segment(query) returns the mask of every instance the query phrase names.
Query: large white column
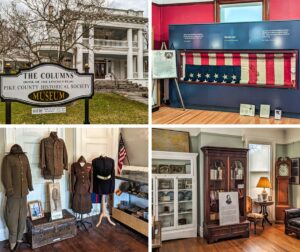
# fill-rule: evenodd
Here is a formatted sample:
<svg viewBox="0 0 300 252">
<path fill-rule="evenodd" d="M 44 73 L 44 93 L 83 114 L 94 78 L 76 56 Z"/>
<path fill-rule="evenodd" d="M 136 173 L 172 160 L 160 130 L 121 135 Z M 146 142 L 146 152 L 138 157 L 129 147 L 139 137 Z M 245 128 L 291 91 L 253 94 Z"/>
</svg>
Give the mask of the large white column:
<svg viewBox="0 0 300 252">
<path fill-rule="evenodd" d="M 136 73 L 138 72 L 137 63 L 137 56 L 133 56 L 133 72 Z"/>
<path fill-rule="evenodd" d="M 78 71 L 78 72 L 82 73 L 84 72 L 83 67 L 83 47 L 82 45 L 83 39 L 82 35 L 78 40 L 77 50 L 76 61 L 76 67 Z M 82 24 L 79 24 L 78 28 L 77 29 L 77 38 L 82 34 L 83 30 Z"/>
<path fill-rule="evenodd" d="M 89 30 L 89 55 L 88 59 L 89 69 L 90 67 L 89 71 L 90 73 L 94 73 L 94 27 Z"/>
<path fill-rule="evenodd" d="M 138 79 L 143 79 L 143 31 L 144 30 L 140 29 L 138 31 L 138 58 L 137 63 L 138 75 Z"/>
<path fill-rule="evenodd" d="M 132 79 L 133 77 L 133 55 L 132 38 L 132 30 L 131 28 L 127 30 L 127 39 L 128 45 L 127 62 L 127 79 Z"/>
</svg>

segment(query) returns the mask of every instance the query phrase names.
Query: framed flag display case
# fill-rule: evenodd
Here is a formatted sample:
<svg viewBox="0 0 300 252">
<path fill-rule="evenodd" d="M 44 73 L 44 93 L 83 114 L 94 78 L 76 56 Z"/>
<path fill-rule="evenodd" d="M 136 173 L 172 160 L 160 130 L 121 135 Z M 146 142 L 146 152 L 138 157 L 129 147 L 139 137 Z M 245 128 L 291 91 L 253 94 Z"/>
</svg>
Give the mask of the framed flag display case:
<svg viewBox="0 0 300 252">
<path fill-rule="evenodd" d="M 169 45 L 176 50 L 178 78 L 181 93 L 185 104 L 187 108 L 239 112 L 240 104 L 254 104 L 257 114 L 261 104 L 270 104 L 270 115 L 273 116 L 276 108 L 280 108 L 283 112 L 282 116 L 300 118 L 300 109 L 299 102 L 300 98 L 299 79 L 299 73 L 300 67 L 298 63 L 300 44 L 296 41 L 300 40 L 299 26 L 300 20 L 293 20 L 289 21 L 278 21 L 231 23 L 207 24 L 189 24 L 169 25 Z M 169 95 L 170 107 L 181 107 L 176 88 L 175 82 L 170 81 Z"/>
<path fill-rule="evenodd" d="M 198 84 L 218 84 L 240 86 L 264 87 L 269 88 L 280 88 L 297 89 L 298 72 L 296 70 L 298 66 L 298 50 L 267 51 L 259 50 L 248 51 L 238 50 L 217 51 L 193 50 L 178 50 L 178 76 L 182 82 Z"/>
</svg>

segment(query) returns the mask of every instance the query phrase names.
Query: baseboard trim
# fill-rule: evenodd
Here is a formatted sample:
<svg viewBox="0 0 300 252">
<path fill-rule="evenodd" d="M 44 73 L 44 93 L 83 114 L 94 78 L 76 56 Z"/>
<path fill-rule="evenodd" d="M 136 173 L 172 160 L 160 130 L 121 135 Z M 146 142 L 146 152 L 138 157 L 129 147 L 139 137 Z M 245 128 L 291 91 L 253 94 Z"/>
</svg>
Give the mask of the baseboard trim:
<svg viewBox="0 0 300 252">
<path fill-rule="evenodd" d="M 200 224 L 198 228 L 199 232 L 199 236 L 203 238 L 203 237 L 204 231 L 203 233 L 203 228 Z"/>
</svg>

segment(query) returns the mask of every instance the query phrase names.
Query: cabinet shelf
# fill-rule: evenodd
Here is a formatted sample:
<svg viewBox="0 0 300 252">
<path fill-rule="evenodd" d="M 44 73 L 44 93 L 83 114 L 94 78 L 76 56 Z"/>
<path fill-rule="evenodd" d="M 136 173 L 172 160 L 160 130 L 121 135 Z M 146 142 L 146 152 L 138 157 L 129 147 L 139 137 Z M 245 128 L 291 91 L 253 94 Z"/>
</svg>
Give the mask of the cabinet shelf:
<svg viewBox="0 0 300 252">
<path fill-rule="evenodd" d="M 158 189 L 158 192 L 165 192 L 174 191 L 173 187 L 172 189 Z"/>
<path fill-rule="evenodd" d="M 158 202 L 158 204 L 174 204 L 174 201 L 166 201 L 164 202 Z"/>
<path fill-rule="evenodd" d="M 181 203 L 185 203 L 192 202 L 192 200 L 184 200 L 182 201 L 178 201 L 179 205 Z"/>
<path fill-rule="evenodd" d="M 186 211 L 177 213 L 180 215 L 188 214 L 192 214 L 193 213 L 192 210 L 190 211 Z"/>
<path fill-rule="evenodd" d="M 144 196 L 139 196 L 141 195 L 130 192 L 123 192 L 121 193 L 125 193 L 131 196 L 134 196 L 138 198 L 148 200 L 148 197 Z"/>
<path fill-rule="evenodd" d="M 118 176 L 116 176 L 116 179 L 124 180 L 125 181 L 134 182 L 142 184 L 148 184 L 148 174 L 147 172 L 135 171 L 123 171 L 122 175 Z"/>
<path fill-rule="evenodd" d="M 167 216 L 174 215 L 174 212 L 170 212 L 172 213 L 160 213 L 159 216 L 164 217 L 162 216 Z"/>
</svg>

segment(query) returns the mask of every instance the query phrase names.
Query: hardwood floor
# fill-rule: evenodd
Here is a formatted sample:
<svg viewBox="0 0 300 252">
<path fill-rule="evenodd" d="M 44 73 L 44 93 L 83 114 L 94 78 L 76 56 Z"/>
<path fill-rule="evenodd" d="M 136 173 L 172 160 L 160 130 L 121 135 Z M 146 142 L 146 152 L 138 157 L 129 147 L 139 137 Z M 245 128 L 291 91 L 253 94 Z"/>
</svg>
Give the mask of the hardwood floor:
<svg viewBox="0 0 300 252">
<path fill-rule="evenodd" d="M 273 116 L 269 119 L 260 118 L 257 114 L 255 117 L 244 116 L 240 116 L 239 113 L 214 111 L 185 109 L 185 111 L 179 108 L 164 107 L 160 107 L 160 109 L 152 114 L 152 120 L 153 124 L 300 124 L 300 119 L 292 118 L 283 118 L 280 120 L 275 120 Z"/>
<path fill-rule="evenodd" d="M 54 252 L 114 252 L 148 252 L 148 238 L 130 230 L 124 226 L 118 223 L 115 227 L 108 225 L 105 219 L 103 223 L 99 228 L 94 227 L 88 230 L 90 232 L 83 231 L 79 231 L 76 237 L 71 239 L 66 240 L 56 243 L 39 248 L 33 250 L 24 244 L 22 244 L 20 248 L 17 249 L 17 251 L 24 252 Z M 7 241 L 5 241 L 0 243 L 0 252 L 5 252 L 9 251 L 7 248 Z M 98 219 L 94 219 L 94 223 L 96 223 Z"/>
<path fill-rule="evenodd" d="M 252 226 L 250 238 L 231 239 L 231 240 L 222 241 L 212 244 L 207 244 L 206 240 L 200 237 L 188 239 L 184 239 L 171 241 L 167 241 L 163 242 L 160 252 L 166 252 L 170 251 L 175 252 L 189 252 L 193 251 L 202 252 L 244 252 L 300 252 L 300 240 L 293 235 L 288 235 L 290 236 L 284 234 L 284 225 L 273 224 L 273 226 L 266 225 L 264 230 L 260 227 L 257 228 L 257 233 L 255 236 L 253 233 L 253 224 Z"/>
</svg>

